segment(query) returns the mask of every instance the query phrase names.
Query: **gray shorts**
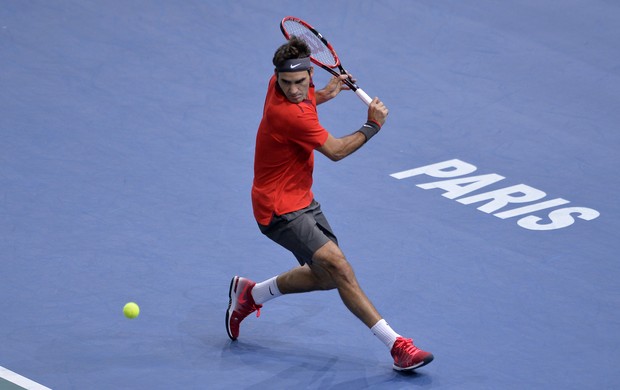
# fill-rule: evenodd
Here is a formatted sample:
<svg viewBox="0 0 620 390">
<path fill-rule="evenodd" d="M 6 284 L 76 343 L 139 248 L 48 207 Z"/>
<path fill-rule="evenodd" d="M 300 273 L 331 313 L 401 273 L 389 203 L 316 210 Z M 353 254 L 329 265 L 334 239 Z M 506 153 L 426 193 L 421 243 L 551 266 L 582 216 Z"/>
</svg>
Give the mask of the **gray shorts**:
<svg viewBox="0 0 620 390">
<path fill-rule="evenodd" d="M 303 209 L 282 215 L 274 215 L 268 226 L 258 224 L 261 232 L 278 244 L 292 252 L 301 265 L 308 264 L 312 264 L 312 257 L 315 252 L 330 240 L 337 244 L 337 239 L 320 208 L 320 204 L 313 200 L 309 206 Z"/>
</svg>

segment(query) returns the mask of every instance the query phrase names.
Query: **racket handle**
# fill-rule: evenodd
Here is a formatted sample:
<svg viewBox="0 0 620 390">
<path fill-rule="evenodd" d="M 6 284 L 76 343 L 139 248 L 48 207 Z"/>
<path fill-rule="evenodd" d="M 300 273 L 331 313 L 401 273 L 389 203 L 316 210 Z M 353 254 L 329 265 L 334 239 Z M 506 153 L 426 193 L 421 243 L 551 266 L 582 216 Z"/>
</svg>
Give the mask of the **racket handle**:
<svg viewBox="0 0 620 390">
<path fill-rule="evenodd" d="M 371 105 L 369 104 L 373 101 L 372 100 L 369 95 L 364 92 L 361 88 L 357 88 L 355 91 L 355 92 L 360 99 L 367 105 Z"/>
</svg>

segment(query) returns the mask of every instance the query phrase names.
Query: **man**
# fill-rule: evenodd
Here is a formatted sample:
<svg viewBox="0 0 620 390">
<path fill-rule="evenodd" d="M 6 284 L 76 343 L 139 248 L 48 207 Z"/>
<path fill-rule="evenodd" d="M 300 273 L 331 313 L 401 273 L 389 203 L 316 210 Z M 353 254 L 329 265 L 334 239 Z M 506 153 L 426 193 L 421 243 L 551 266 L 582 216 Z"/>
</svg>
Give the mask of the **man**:
<svg viewBox="0 0 620 390">
<path fill-rule="evenodd" d="M 337 96 L 341 90 L 348 89 L 343 82 L 347 75 L 332 78 L 322 90 L 316 91 L 312 82 L 313 70 L 309 56 L 311 51 L 302 40 L 294 37 L 276 51 L 273 60 L 275 72 L 270 81 L 264 107 L 263 117 L 257 132 L 252 200 L 254 215 L 263 234 L 292 252 L 300 266 L 258 284 L 248 279 L 236 276 L 232 279 L 229 292 L 229 305 L 226 315 L 227 333 L 232 340 L 238 339 L 240 322 L 255 310 L 259 314 L 264 303 L 281 295 L 323 290 L 337 289 L 344 304 L 355 315 L 389 348 L 394 359 L 393 369 L 402 371 L 412 370 L 433 361 L 433 355 L 414 346 L 412 340 L 402 337 L 392 329 L 380 315 L 360 287 L 351 266 L 340 249 L 336 238 L 318 203 L 314 200 L 311 188 L 315 149 L 334 161 L 347 157 L 378 133 L 389 114 L 386 107 L 377 97 L 369 104 L 366 124 L 355 132 L 337 139 L 319 124 L 316 106 Z"/>
</svg>

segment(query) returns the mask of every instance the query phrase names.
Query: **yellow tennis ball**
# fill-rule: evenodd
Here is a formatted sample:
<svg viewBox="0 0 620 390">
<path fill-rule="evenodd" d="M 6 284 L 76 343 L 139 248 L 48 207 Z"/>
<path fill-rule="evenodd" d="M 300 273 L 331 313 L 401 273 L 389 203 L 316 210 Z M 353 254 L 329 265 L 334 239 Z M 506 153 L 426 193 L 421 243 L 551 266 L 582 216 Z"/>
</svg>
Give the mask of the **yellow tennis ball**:
<svg viewBox="0 0 620 390">
<path fill-rule="evenodd" d="M 129 302 L 124 306 L 123 311 L 124 315 L 128 318 L 132 319 L 137 317 L 140 313 L 140 309 L 138 305 L 137 304 L 133 302 Z"/>
</svg>

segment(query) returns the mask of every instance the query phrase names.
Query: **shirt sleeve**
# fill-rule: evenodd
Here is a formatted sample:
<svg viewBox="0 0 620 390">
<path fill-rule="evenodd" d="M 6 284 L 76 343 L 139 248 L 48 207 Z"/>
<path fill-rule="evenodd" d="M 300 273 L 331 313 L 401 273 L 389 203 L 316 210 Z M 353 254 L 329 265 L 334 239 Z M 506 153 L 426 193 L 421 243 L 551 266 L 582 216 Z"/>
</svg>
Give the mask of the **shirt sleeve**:
<svg viewBox="0 0 620 390">
<path fill-rule="evenodd" d="M 290 127 L 291 131 L 289 135 L 291 141 L 299 145 L 305 150 L 311 151 L 323 145 L 327 140 L 329 133 L 319 122 L 316 108 L 309 102 L 305 102 L 298 105 L 300 112 L 297 117 L 294 125 Z"/>
</svg>

